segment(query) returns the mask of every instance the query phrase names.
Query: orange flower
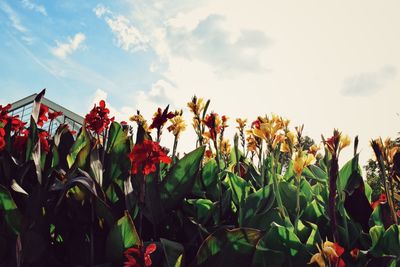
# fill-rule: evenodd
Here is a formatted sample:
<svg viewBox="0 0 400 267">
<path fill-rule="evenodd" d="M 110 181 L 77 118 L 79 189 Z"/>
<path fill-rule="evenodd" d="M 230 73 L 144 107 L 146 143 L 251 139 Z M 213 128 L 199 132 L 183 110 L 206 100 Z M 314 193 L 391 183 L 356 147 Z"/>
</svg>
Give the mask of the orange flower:
<svg viewBox="0 0 400 267">
<path fill-rule="evenodd" d="M 341 257 L 341 256 L 344 252 L 344 248 L 337 244 L 329 241 L 325 241 L 321 246 L 321 248 L 317 245 L 319 252 L 315 254 L 311 257 L 310 262 L 307 264 L 317 263 L 319 267 L 336 266 L 341 267 L 345 267 L 345 263 Z"/>
</svg>

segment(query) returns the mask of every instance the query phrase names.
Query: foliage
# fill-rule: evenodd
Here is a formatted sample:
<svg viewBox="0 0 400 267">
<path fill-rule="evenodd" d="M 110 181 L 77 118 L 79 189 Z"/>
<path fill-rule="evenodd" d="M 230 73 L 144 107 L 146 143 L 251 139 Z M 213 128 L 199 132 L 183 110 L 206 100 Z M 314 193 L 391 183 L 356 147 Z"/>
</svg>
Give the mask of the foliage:
<svg viewBox="0 0 400 267">
<path fill-rule="evenodd" d="M 400 156 L 397 144 L 373 141 L 373 145 L 378 161 L 369 161 L 367 176 L 372 188 L 363 180 L 356 144 L 353 158 L 342 166 L 338 165 L 340 152 L 350 145 L 350 138 L 338 131 L 318 144 L 302 134 L 303 126 L 290 129 L 289 121 L 276 115 L 260 117 L 247 126 L 247 120 L 238 119 L 238 134 L 231 145 L 224 135 L 228 117 L 207 112 L 210 102 L 194 97 L 188 106 L 193 115 L 193 126 L 197 136 L 196 149 L 179 157 L 176 151 L 179 139 L 186 127 L 182 117 L 182 112 L 159 108 L 149 124 L 139 112 L 130 119 L 138 125 L 136 129 L 124 122 L 118 123 L 111 118 L 103 100 L 85 116 L 88 120 L 76 136 L 65 125 L 61 125 L 52 137 L 48 135 L 43 122 L 54 120 L 59 114 L 50 114 L 41 103 L 43 91 L 35 98 L 30 124 L 26 125 L 16 116 L 8 115 L 9 106 L 0 107 L 0 266 L 7 266 L 234 266 L 304 266 L 308 264 L 319 266 L 394 266 L 400 262 L 400 227 L 397 222 L 399 164 Z M 167 128 L 174 136 L 173 152 L 161 146 L 162 130 L 167 123 L 171 124 Z"/>
</svg>

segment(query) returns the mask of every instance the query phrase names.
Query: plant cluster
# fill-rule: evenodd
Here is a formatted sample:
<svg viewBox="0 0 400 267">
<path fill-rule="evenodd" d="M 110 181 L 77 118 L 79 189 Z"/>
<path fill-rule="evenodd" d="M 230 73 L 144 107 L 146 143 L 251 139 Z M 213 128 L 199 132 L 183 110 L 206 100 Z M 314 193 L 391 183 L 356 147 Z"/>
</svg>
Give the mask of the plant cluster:
<svg viewBox="0 0 400 267">
<path fill-rule="evenodd" d="M 320 146 L 303 134 L 303 126 L 291 128 L 290 121 L 277 115 L 260 116 L 251 123 L 241 118 L 236 119 L 237 131 L 232 143 L 224 135 L 230 118 L 208 111 L 210 101 L 195 97 L 187 105 L 193 116 L 192 125 L 197 137 L 196 149 L 180 157 L 177 152 L 178 140 L 187 126 L 180 110 L 158 109 L 149 124 L 139 111 L 129 119 L 138 126 L 134 128 L 125 122 L 117 123 L 104 102 L 100 101 L 86 116 L 84 124 L 78 133 L 71 132 L 66 124 L 60 125 L 52 137 L 43 126 L 46 121 L 52 122 L 61 113 L 51 112 L 41 102 L 44 90 L 35 99 L 29 127 L 17 117 L 9 115 L 10 106 L 0 106 L 0 266 L 164 266 L 169 267 L 194 266 L 397 266 L 400 262 L 399 190 L 400 166 L 400 149 L 397 143 L 377 139 L 370 142 L 376 157 L 379 178 L 376 182 L 383 191 L 378 199 L 371 199 L 372 189 L 363 179 L 357 150 L 358 140 L 354 139 L 354 157 L 341 167 L 338 162 L 342 150 L 350 147 L 351 139 L 337 130 L 328 138 L 323 137 Z M 172 150 L 160 145 L 164 128 L 175 137 Z"/>
</svg>

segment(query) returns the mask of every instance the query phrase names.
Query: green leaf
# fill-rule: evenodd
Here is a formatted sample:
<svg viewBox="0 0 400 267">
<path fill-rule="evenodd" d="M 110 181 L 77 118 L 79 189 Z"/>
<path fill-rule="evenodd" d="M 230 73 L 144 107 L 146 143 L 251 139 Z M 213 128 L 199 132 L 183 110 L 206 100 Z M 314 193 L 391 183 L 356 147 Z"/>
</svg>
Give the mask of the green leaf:
<svg viewBox="0 0 400 267">
<path fill-rule="evenodd" d="M 374 227 L 370 228 L 369 233 L 372 241 L 372 245 L 369 251 L 371 251 L 372 254 L 376 256 L 381 256 L 382 254 L 382 250 L 381 246 L 382 242 L 382 238 L 385 232 L 384 227 L 382 226 L 372 226 Z"/>
<path fill-rule="evenodd" d="M 124 251 L 129 248 L 135 246 L 141 246 L 142 243 L 137 233 L 133 222 L 128 212 L 126 210 L 124 216 L 120 218 L 112 228 L 109 233 L 106 242 L 106 256 L 107 260 L 112 261 L 118 261 L 122 259 Z"/>
<path fill-rule="evenodd" d="M 394 255 L 398 257 L 400 256 L 400 227 L 399 225 L 395 225 L 393 224 L 386 230 L 382 238 L 382 244 L 383 252 L 387 255 Z"/>
<path fill-rule="evenodd" d="M 262 231 L 246 228 L 237 228 L 232 230 L 220 229 L 208 237 L 206 239 L 200 247 L 195 260 L 196 266 L 212 266 L 216 267 L 221 266 L 248 266 L 251 262 L 258 242 L 262 235 Z"/>
<path fill-rule="evenodd" d="M 284 202 L 285 207 L 288 211 L 288 212 L 292 214 L 296 214 L 297 198 L 297 190 L 296 186 L 290 183 L 281 181 L 278 185 L 279 190 L 281 195 L 281 197 Z M 306 206 L 307 204 L 307 201 L 303 193 L 301 191 L 300 194 L 300 206 L 302 211 Z"/>
<path fill-rule="evenodd" d="M 352 176 L 353 172 L 357 172 L 360 173 L 360 169 L 358 164 L 359 160 L 359 154 L 357 154 L 341 168 L 339 172 L 339 178 L 337 182 L 338 191 L 340 192 L 344 191 L 351 176 Z"/>
<path fill-rule="evenodd" d="M 211 200 L 207 199 L 190 199 L 186 201 L 188 204 L 193 206 L 195 214 L 197 219 L 196 221 L 202 224 L 206 223 L 207 221 L 211 216 L 212 212 L 214 209 L 215 205 Z"/>
<path fill-rule="evenodd" d="M 22 217 L 20 212 L 13 199 L 12 198 L 11 194 L 9 192 L 4 186 L 0 185 L 0 214 L 3 214 L 5 220 L 7 224 L 11 231 L 15 234 L 19 234 L 21 230 L 21 222 Z"/>
<path fill-rule="evenodd" d="M 232 198 L 234 203 L 238 206 L 246 199 L 250 191 L 250 185 L 247 181 L 242 178 L 231 172 L 227 172 L 227 179 L 230 187 L 232 191 Z"/>
<path fill-rule="evenodd" d="M 160 238 L 160 241 L 163 247 L 163 249 L 165 257 L 165 262 L 164 266 L 167 267 L 176 267 L 181 266 L 181 259 L 184 251 L 184 247 L 179 243 L 162 238 Z"/>
<path fill-rule="evenodd" d="M 328 180 L 328 174 L 319 167 L 315 165 L 310 165 L 304 169 L 302 175 L 308 179 L 311 179 L 321 183 L 326 183 Z"/>
<path fill-rule="evenodd" d="M 270 229 L 263 238 L 267 248 L 285 253 L 285 255 L 289 255 L 293 257 L 297 257 L 297 260 L 307 260 L 300 257 L 305 255 L 305 249 L 298 236 L 294 233 L 294 229 L 287 227 L 274 223 L 272 223 L 272 227 Z"/>
<path fill-rule="evenodd" d="M 77 164 L 77 167 L 82 168 L 85 164 L 88 157 L 90 153 L 90 138 L 88 133 L 85 127 L 82 127 L 81 131 L 75 142 L 71 148 L 70 153 L 67 157 L 67 160 L 69 168 L 71 168 L 73 164 Z"/>
<path fill-rule="evenodd" d="M 114 179 L 119 178 L 125 180 L 129 174 L 131 163 L 127 155 L 130 151 L 130 147 L 129 140 L 127 136 L 126 132 L 124 132 L 120 124 L 116 122 L 113 122 L 110 127 L 107 143 L 106 152 L 106 159 L 104 163 L 105 167 L 104 178 L 104 186 L 108 186 Z"/>
<path fill-rule="evenodd" d="M 170 209 L 176 206 L 183 197 L 187 194 L 191 192 L 194 183 L 197 175 L 199 171 L 200 164 L 202 160 L 205 149 L 204 145 L 203 147 L 198 148 L 191 152 L 186 155 L 175 164 L 171 169 L 167 176 L 163 179 L 160 190 L 161 201 L 166 209 Z"/>
<path fill-rule="evenodd" d="M 265 213 L 270 210 L 273 205 L 275 200 L 275 196 L 272 192 L 272 185 L 268 185 L 251 194 L 243 201 L 240 208 L 239 223 L 240 227 L 246 226 L 250 226 L 246 224 L 258 214 Z"/>
</svg>

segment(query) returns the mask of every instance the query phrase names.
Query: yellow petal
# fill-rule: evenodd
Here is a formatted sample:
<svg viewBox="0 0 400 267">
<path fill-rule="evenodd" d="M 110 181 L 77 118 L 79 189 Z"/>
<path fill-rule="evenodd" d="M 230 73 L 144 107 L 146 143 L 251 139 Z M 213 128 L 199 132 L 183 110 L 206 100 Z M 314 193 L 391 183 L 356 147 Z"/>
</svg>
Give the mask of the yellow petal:
<svg viewBox="0 0 400 267">
<path fill-rule="evenodd" d="M 326 267 L 326 265 L 322 255 L 320 254 L 322 253 L 317 253 L 313 255 L 308 263 L 309 264 L 317 263 L 319 267 Z"/>
</svg>

